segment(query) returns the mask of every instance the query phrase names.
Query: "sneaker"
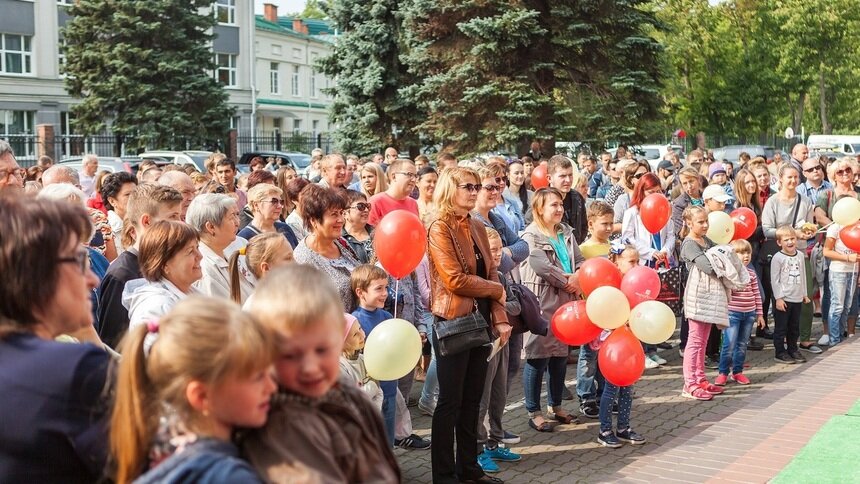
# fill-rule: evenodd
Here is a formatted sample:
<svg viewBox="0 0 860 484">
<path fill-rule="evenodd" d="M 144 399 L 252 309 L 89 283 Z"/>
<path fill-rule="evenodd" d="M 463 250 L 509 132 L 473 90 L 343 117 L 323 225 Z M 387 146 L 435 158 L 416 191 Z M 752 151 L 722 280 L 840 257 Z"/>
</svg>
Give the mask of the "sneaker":
<svg viewBox="0 0 860 484">
<path fill-rule="evenodd" d="M 666 360 L 661 357 L 656 353 L 653 353 L 647 356 L 659 365 L 663 365 L 667 363 L 667 360 Z"/>
<path fill-rule="evenodd" d="M 660 365 L 649 356 L 645 358 L 645 369 L 654 369 L 659 368 Z"/>
<path fill-rule="evenodd" d="M 522 439 L 517 435 L 507 431 L 503 431 L 503 437 L 501 440 L 502 443 L 509 445 L 518 444 Z"/>
<path fill-rule="evenodd" d="M 807 345 L 799 344 L 798 347 L 802 350 L 815 354 L 819 354 L 823 352 L 817 345 L 813 344 Z"/>
<path fill-rule="evenodd" d="M 732 374 L 731 379 L 738 384 L 743 385 L 748 385 L 751 383 L 749 379 L 742 373 L 735 373 L 737 374 Z"/>
<path fill-rule="evenodd" d="M 705 368 L 710 369 L 718 369 L 719 367 L 718 361 L 714 359 L 709 356 L 706 356 L 704 364 Z"/>
<path fill-rule="evenodd" d="M 641 445 L 646 443 L 646 439 L 642 436 L 631 429 L 629 428 L 622 431 L 617 431 L 615 435 L 618 439 L 622 441 L 627 442 L 633 445 Z"/>
<path fill-rule="evenodd" d="M 728 378 L 729 377 L 725 374 L 720 373 L 717 377 L 714 382 L 714 385 L 719 386 L 725 386 L 727 382 Z"/>
<path fill-rule="evenodd" d="M 417 406 L 420 411 L 426 415 L 432 417 L 434 413 L 435 409 L 435 404 L 433 405 L 426 404 L 424 401 L 419 399 Z"/>
<path fill-rule="evenodd" d="M 800 363 L 804 363 L 808 361 L 798 352 L 796 351 L 794 352 L 789 352 L 789 355 L 795 362 Z"/>
<path fill-rule="evenodd" d="M 563 386 L 562 400 L 573 400 L 573 396 L 569 389 L 565 386 Z"/>
<path fill-rule="evenodd" d="M 685 387 L 681 394 L 682 397 L 701 401 L 708 401 L 713 399 L 713 395 L 702 388 L 698 387 L 687 388 Z"/>
<path fill-rule="evenodd" d="M 411 435 L 403 439 L 399 439 L 395 440 L 395 446 L 406 449 L 423 450 L 429 449 L 431 446 L 431 440 L 420 437 L 415 434 L 411 434 Z"/>
<path fill-rule="evenodd" d="M 711 384 L 705 381 L 700 384 L 701 388 L 707 392 L 713 394 L 711 395 L 716 395 L 724 393 L 724 388 Z"/>
<path fill-rule="evenodd" d="M 489 456 L 493 461 L 510 462 L 515 462 L 521 460 L 521 456 L 513 452 L 508 448 L 498 446 L 493 449 L 485 449 L 483 453 Z"/>
<path fill-rule="evenodd" d="M 754 337 L 752 338 L 751 338 L 747 346 L 747 350 L 754 351 L 760 351 L 764 349 L 764 345 Z"/>
<path fill-rule="evenodd" d="M 595 419 L 599 417 L 599 407 L 596 402 L 590 401 L 584 403 L 580 405 L 580 410 L 581 414 L 588 418 Z"/>
<path fill-rule="evenodd" d="M 597 438 L 597 442 L 605 447 L 614 448 L 618 448 L 622 446 L 621 442 L 611 430 L 606 432 L 600 432 Z"/>
<path fill-rule="evenodd" d="M 479 454 L 477 459 L 478 463 L 482 470 L 486 473 L 496 473 L 500 471 L 499 467 L 490 457 L 490 456 L 486 450 Z"/>
<path fill-rule="evenodd" d="M 794 364 L 796 363 L 794 359 L 786 353 L 778 355 L 773 359 L 777 362 L 787 364 Z"/>
<path fill-rule="evenodd" d="M 829 346 L 830 344 L 830 340 L 829 335 L 825 334 L 820 337 L 820 338 L 817 343 L 818 345 L 823 346 Z"/>
</svg>

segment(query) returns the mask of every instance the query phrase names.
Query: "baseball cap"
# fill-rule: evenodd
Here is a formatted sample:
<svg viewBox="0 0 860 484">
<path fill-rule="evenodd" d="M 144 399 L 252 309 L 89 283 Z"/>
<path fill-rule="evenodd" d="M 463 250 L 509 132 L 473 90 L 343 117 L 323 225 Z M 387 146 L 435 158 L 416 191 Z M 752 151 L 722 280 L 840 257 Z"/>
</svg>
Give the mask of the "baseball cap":
<svg viewBox="0 0 860 484">
<path fill-rule="evenodd" d="M 716 174 L 721 173 L 725 174 L 727 172 L 726 171 L 722 163 L 713 163 L 709 168 L 709 178 L 713 177 Z"/>
<path fill-rule="evenodd" d="M 674 164 L 671 161 L 667 160 L 662 160 L 658 165 L 658 169 L 668 170 L 666 171 L 674 172 L 675 168 Z"/>
<path fill-rule="evenodd" d="M 727 202 L 732 199 L 729 195 L 725 193 L 724 189 L 718 185 L 708 185 L 704 190 L 702 196 L 703 200 L 713 199 L 719 202 Z"/>
</svg>

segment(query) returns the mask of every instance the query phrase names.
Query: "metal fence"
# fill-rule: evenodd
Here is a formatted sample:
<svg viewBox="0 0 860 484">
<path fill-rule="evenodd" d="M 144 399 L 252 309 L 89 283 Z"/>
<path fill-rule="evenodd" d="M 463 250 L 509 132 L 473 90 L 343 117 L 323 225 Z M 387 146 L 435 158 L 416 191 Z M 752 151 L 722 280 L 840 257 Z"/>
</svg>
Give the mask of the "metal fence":
<svg viewBox="0 0 860 484">
<path fill-rule="evenodd" d="M 292 133 L 285 134 L 277 131 L 272 132 L 242 133 L 237 136 L 237 156 L 252 151 L 274 151 L 297 152 L 310 154 L 313 149 L 320 148 L 327 153 L 332 151 L 334 147 L 334 142 L 328 134 Z"/>
<path fill-rule="evenodd" d="M 36 134 L 16 134 L 0 136 L 0 138 L 8 142 L 12 148 L 16 158 L 20 166 L 27 167 L 34 165 L 37 161 L 40 150 L 40 140 Z"/>
</svg>

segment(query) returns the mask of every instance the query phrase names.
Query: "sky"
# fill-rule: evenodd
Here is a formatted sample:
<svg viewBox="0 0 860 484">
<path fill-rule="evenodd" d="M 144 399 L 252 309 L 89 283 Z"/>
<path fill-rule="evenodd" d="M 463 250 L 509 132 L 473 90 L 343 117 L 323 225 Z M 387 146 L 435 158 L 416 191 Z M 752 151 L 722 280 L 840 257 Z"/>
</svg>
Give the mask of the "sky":
<svg viewBox="0 0 860 484">
<path fill-rule="evenodd" d="M 263 3 L 271 3 L 277 6 L 278 8 L 279 15 L 297 12 L 301 12 L 305 6 L 305 0 L 254 0 L 255 4 L 255 11 L 258 15 L 263 13 Z"/>
</svg>

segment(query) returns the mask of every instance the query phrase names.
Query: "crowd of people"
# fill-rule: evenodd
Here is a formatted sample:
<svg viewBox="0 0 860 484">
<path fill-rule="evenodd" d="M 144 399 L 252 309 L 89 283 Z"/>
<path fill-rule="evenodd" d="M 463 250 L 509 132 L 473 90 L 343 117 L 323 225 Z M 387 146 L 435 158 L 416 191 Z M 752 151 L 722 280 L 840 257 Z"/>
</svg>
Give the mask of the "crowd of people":
<svg viewBox="0 0 860 484">
<path fill-rule="evenodd" d="M 239 176 L 234 161 L 217 152 L 206 161 L 206 173 L 175 165 L 142 164 L 136 174 L 98 172 L 98 158 L 85 156 L 81 172 L 45 161 L 32 169 L 20 169 L 9 144 L 0 139 L 0 366 L 6 392 L 0 410 L 11 417 L 0 433 L 0 473 L 4 480 L 51 482 L 400 482 L 401 478 L 393 447 L 430 452 L 433 482 L 502 482 L 491 474 L 522 458 L 511 447 L 527 438 L 504 428 L 503 417 L 510 390 L 520 384 L 525 398 L 523 417 L 534 432 L 550 432 L 583 418 L 600 420 L 596 442 L 609 448 L 646 443 L 632 423 L 633 386 L 620 386 L 604 379 L 596 357 L 609 331 L 578 347 L 570 347 L 549 330 L 522 329 L 533 293 L 542 319 L 549 321 L 560 306 L 584 298 L 577 271 L 590 258 L 609 258 L 624 274 L 641 265 L 657 269 L 680 328 L 681 394 L 693 400 L 711 400 L 731 384 L 751 384 L 743 369 L 747 350 L 762 350 L 771 339 L 778 364 L 796 364 L 854 335 L 858 306 L 858 255 L 840 240 L 840 225 L 832 221 L 835 202 L 858 195 L 859 160 L 816 158 L 800 143 L 786 160 L 742 157 L 737 166 L 696 148 L 683 157 L 671 150 L 655 167 L 621 146 L 615 153 L 543 156 L 539 142 L 524 157 L 459 160 L 449 153 L 405 159 L 393 147 L 368 158 L 315 151 L 311 169 L 301 177 L 294 167 L 253 159 L 250 173 Z M 414 372 L 391 382 L 369 377 L 362 352 L 367 337 L 393 314 L 415 325 L 425 351 Z M 411 274 L 396 280 L 378 263 L 373 227 L 397 209 L 415 214 L 427 229 L 427 254 Z M 708 237 L 709 213 L 749 208 L 758 220 L 754 234 L 721 247 Z M 671 204 L 671 219 L 655 234 L 645 228 L 640 211 L 645 198 L 662 193 Z M 452 323 L 472 321 L 495 343 L 461 348 L 447 342 Z M 661 367 L 673 343 L 643 344 L 646 370 Z M 413 433 L 412 411 L 433 416 L 430 439 Z M 812 333 L 812 318 L 821 315 L 826 332 L 816 340 Z M 542 164 L 546 179 L 531 176 Z"/>
</svg>

